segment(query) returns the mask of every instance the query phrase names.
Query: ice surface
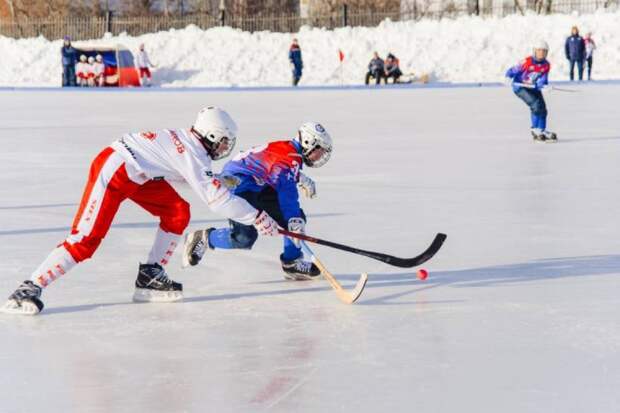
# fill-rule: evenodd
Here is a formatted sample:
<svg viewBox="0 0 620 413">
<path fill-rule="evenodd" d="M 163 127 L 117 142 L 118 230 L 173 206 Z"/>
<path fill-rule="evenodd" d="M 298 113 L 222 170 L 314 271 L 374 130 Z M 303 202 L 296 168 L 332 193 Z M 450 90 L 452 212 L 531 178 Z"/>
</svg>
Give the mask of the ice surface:
<svg viewBox="0 0 620 413">
<path fill-rule="evenodd" d="M 573 25 L 578 25 L 583 35 L 590 30 L 597 45 L 594 55 L 593 79 L 620 79 L 620 11 L 602 12 L 581 15 L 512 15 L 502 18 L 467 16 L 451 19 L 396 22 L 385 21 L 377 27 L 349 27 L 333 30 L 304 27 L 297 33 L 245 32 L 227 27 L 219 27 L 204 31 L 193 25 L 181 30 L 162 31 L 135 37 L 123 35 L 87 42 L 103 45 L 123 44 L 135 53 L 143 42 L 151 59 L 158 67 L 153 70 L 153 82 L 157 85 L 180 87 L 197 86 L 289 86 L 291 79 L 288 51 L 292 38 L 298 37 L 303 54 L 304 70 L 300 85 L 319 85 L 362 84 L 372 54 L 375 50 L 384 58 L 390 51 L 399 58 L 404 73 L 431 73 L 432 79 L 447 82 L 499 82 L 507 69 L 530 54 L 534 43 L 544 38 L 550 45 L 549 57 L 552 67 L 551 80 L 568 80 L 568 63 L 564 55 L 564 43 Z M 38 38 L 16 40 L 0 36 L 0 56 L 7 56 L 0 66 L 0 86 L 60 86 L 62 71 L 60 56 L 61 40 Z M 342 50 L 346 57 L 341 68 L 337 50 Z"/>
<path fill-rule="evenodd" d="M 530 140 L 527 108 L 506 88 L 182 93 L 172 92 L 124 93 L 3 92 L 0 96 L 0 293 L 8 295 L 67 233 L 86 178 L 89 162 L 103 147 L 126 131 L 190 125 L 198 109 L 210 103 L 226 107 L 240 124 L 239 149 L 270 139 L 288 137 L 303 120 L 321 120 L 335 138 L 335 154 L 324 168 L 308 171 L 318 182 L 318 199 L 304 202 L 310 234 L 363 248 L 410 257 L 422 251 L 439 230 L 449 235 L 443 249 L 425 266 L 430 274 L 425 283 L 416 279 L 414 270 L 397 269 L 369 259 L 321 247 L 312 249 L 348 289 L 362 271 L 370 273 L 367 289 L 355 305 L 342 305 L 326 282 L 285 282 L 278 264 L 280 240 L 261 238 L 253 251 L 208 253 L 202 266 L 181 271 L 178 253 L 168 269 L 172 277 L 184 283 L 186 300 L 176 304 L 133 304 L 131 299 L 138 262 L 146 258 L 157 224 L 151 216 L 130 203 L 124 204 L 98 254 L 44 291 L 45 312 L 36 317 L 0 316 L 0 412 L 462 412 L 615 412 L 620 410 L 620 258 L 618 238 L 620 200 L 618 86 L 587 86 L 578 93 L 549 93 L 550 128 L 560 134 L 558 144 L 535 144 Z M 185 188 L 181 192 L 192 202 L 193 228 L 225 224 Z"/>
</svg>

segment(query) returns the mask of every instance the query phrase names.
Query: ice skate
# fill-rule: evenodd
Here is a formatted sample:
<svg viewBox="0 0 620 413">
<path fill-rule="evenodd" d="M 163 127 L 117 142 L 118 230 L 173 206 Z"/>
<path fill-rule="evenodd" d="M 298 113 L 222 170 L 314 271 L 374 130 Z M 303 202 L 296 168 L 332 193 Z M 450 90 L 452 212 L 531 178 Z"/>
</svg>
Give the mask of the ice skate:
<svg viewBox="0 0 620 413">
<path fill-rule="evenodd" d="M 545 142 L 549 143 L 553 143 L 557 142 L 557 137 L 556 133 L 549 131 L 546 130 L 542 132 L 542 133 L 545 138 Z"/>
<path fill-rule="evenodd" d="M 44 305 L 40 298 L 42 290 L 40 287 L 29 280 L 25 280 L 9 298 L 7 302 L 0 308 L 1 312 L 9 314 L 32 315 L 36 315 L 43 309 Z"/>
<path fill-rule="evenodd" d="M 543 131 L 541 129 L 537 128 L 531 128 L 531 134 L 535 142 L 543 142 L 547 139 L 546 138 Z"/>
<path fill-rule="evenodd" d="M 302 257 L 298 258 L 294 260 L 288 261 L 283 260 L 281 255 L 282 268 L 284 272 L 284 277 L 289 280 L 294 280 L 298 281 L 309 280 L 317 279 L 321 272 L 317 266 L 313 263 L 308 261 L 304 261 Z"/>
<path fill-rule="evenodd" d="M 182 289 L 182 284 L 174 281 L 169 278 L 166 272 L 160 264 L 140 264 L 138 276 L 135 283 L 135 292 L 132 300 L 138 302 L 172 302 L 182 300 L 183 296 Z"/>
<path fill-rule="evenodd" d="M 200 230 L 187 234 L 185 238 L 182 259 L 182 267 L 195 266 L 200 262 L 209 247 L 208 240 L 209 233 L 215 229 L 213 227 L 205 230 Z"/>
</svg>

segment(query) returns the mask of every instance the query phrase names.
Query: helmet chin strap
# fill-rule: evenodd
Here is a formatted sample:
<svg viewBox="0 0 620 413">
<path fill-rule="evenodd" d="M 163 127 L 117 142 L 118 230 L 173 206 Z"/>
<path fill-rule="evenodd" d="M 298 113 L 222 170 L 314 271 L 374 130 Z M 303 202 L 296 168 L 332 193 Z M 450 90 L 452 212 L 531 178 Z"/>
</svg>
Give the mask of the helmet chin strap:
<svg viewBox="0 0 620 413">
<path fill-rule="evenodd" d="M 210 144 L 207 139 L 192 127 L 191 126 L 190 130 L 199 141 L 202 145 L 211 158 L 214 158 L 214 152 L 213 148 L 210 147 Z"/>
</svg>

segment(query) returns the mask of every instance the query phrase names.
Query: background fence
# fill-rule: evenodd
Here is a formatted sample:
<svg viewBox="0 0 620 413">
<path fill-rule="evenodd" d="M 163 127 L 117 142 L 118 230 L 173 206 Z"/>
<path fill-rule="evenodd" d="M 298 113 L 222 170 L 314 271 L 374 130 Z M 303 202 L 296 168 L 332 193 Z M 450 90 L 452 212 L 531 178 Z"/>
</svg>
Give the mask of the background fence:
<svg viewBox="0 0 620 413">
<path fill-rule="evenodd" d="M 368 11 L 351 9 L 345 6 L 331 14 L 302 18 L 296 14 L 265 15 L 250 16 L 195 14 L 180 16 L 151 16 L 135 17 L 115 16 L 107 12 L 104 17 L 39 19 L 20 19 L 16 21 L 0 20 L 0 35 L 16 38 L 21 38 L 42 36 L 51 40 L 61 38 L 68 34 L 74 40 L 80 40 L 101 38 L 107 31 L 115 35 L 125 32 L 130 35 L 138 35 L 171 29 L 181 29 L 191 24 L 203 29 L 219 26 L 227 26 L 249 31 L 297 32 L 301 26 L 324 27 L 330 29 L 347 26 L 375 26 L 385 19 L 396 21 L 418 20 L 424 18 L 438 19 L 455 17 L 468 14 L 502 16 L 517 13 L 524 13 L 528 10 L 543 14 L 554 13 L 568 13 L 575 11 L 586 13 L 601 9 L 617 10 L 619 0 L 412 0 L 402 2 L 400 10 Z"/>
</svg>

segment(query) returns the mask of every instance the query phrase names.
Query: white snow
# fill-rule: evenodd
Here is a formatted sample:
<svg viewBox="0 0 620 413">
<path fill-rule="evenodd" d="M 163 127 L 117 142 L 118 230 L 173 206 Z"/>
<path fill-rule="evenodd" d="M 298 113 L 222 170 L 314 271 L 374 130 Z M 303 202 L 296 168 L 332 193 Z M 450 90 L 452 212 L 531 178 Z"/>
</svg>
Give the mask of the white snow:
<svg viewBox="0 0 620 413">
<path fill-rule="evenodd" d="M 33 318 L 0 317 L 0 412 L 32 412 L 420 412 L 539 413 L 613 412 L 620 411 L 620 256 L 618 249 L 620 178 L 618 171 L 619 120 L 617 109 L 620 86 L 581 85 L 578 93 L 549 92 L 550 126 L 561 136 L 558 144 L 534 144 L 529 137 L 527 108 L 506 88 L 410 89 L 250 92 L 188 92 L 166 91 L 142 93 L 0 92 L 0 293 L 7 296 L 67 234 L 93 156 L 125 131 L 189 125 L 200 107 L 214 103 L 229 109 L 240 125 L 239 149 L 291 135 L 302 120 L 321 120 L 335 138 L 335 154 L 325 167 L 307 172 L 318 181 L 318 199 L 302 201 L 309 218 L 308 232 L 333 241 L 408 257 L 424 249 L 437 231 L 449 234 L 444 248 L 425 266 L 431 274 L 425 282 L 417 281 L 414 272 L 324 247 L 312 249 L 348 289 L 362 271 L 369 272 L 369 284 L 356 305 L 342 305 L 326 282 L 285 282 L 279 267 L 280 240 L 260 239 L 253 251 L 209 252 L 202 265 L 182 271 L 178 254 L 168 267 L 172 277 L 184 283 L 186 302 L 173 304 L 133 304 L 131 299 L 138 262 L 145 259 L 156 230 L 156 219 L 127 201 L 95 257 L 54 283 L 44 292 L 45 312 Z M 193 228 L 226 225 L 184 187 L 181 192 L 192 204 Z"/>
<path fill-rule="evenodd" d="M 159 67 L 153 72 L 155 85 L 180 87 L 217 86 L 281 86 L 290 84 L 290 70 L 287 58 L 289 45 L 294 36 L 299 38 L 304 58 L 304 72 L 301 85 L 316 85 L 361 84 L 373 51 L 377 51 L 384 57 L 390 51 L 399 56 L 403 72 L 430 73 L 434 81 L 453 82 L 496 82 L 501 80 L 506 69 L 531 53 L 532 44 L 539 39 L 546 39 L 551 47 L 549 59 L 552 64 L 551 79 L 568 80 L 567 62 L 564 56 L 564 42 L 573 25 L 578 25 L 583 35 L 590 30 L 598 46 L 594 59 L 594 79 L 620 79 L 620 12 L 600 12 L 585 15 L 513 15 L 503 18 L 462 17 L 454 19 L 395 22 L 386 21 L 376 28 L 344 28 L 333 30 L 303 27 L 298 34 L 288 34 L 264 32 L 251 33 L 224 27 L 203 31 L 195 26 L 135 37 L 123 35 L 94 41 L 103 44 L 120 43 L 136 51 L 140 43 L 145 43 L 151 58 Z M 0 86 L 59 86 L 61 77 L 60 54 L 61 40 L 49 41 L 43 38 L 15 40 L 0 36 L 0 54 L 4 57 L 0 70 Z M 339 65 L 338 49 L 342 49 L 346 56 L 342 72 Z"/>
</svg>

